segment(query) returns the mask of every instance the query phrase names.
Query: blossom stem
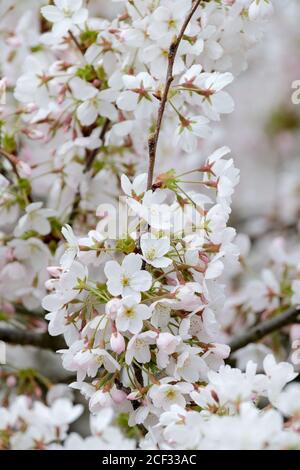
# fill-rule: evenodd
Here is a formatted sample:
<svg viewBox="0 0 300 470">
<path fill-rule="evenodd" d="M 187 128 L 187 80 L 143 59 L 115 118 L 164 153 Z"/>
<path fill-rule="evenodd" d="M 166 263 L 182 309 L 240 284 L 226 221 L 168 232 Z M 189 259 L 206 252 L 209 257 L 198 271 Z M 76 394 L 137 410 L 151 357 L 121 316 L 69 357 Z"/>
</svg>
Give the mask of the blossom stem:
<svg viewBox="0 0 300 470">
<path fill-rule="evenodd" d="M 69 35 L 72 40 L 74 44 L 81 54 L 82 55 L 83 55 L 83 51 L 81 46 L 77 39 L 71 30 L 69 30 Z"/>
</svg>

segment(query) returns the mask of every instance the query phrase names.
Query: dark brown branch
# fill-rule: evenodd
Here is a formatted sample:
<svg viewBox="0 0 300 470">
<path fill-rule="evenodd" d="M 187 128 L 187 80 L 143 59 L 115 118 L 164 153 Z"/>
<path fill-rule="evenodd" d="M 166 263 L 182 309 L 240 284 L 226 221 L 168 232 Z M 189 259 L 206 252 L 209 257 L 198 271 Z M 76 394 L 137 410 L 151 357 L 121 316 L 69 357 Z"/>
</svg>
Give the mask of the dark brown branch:
<svg viewBox="0 0 300 470">
<path fill-rule="evenodd" d="M 300 309 L 292 308 L 285 312 L 270 319 L 265 321 L 258 325 L 239 335 L 231 341 L 229 345 L 232 353 L 246 346 L 251 343 L 256 342 L 260 340 L 271 333 L 276 331 L 283 327 L 291 324 L 297 321 L 297 319 L 300 314 Z"/>
<path fill-rule="evenodd" d="M 44 349 L 55 351 L 62 349 L 66 347 L 64 340 L 60 337 L 52 337 L 46 333 L 36 333 L 13 328 L 8 328 L 0 327 L 0 340 L 6 343 L 11 344 L 23 346 L 31 346 L 39 348 Z"/>
<path fill-rule="evenodd" d="M 165 85 L 159 108 L 158 113 L 155 131 L 150 135 L 148 140 L 149 154 L 148 180 L 147 187 L 148 191 L 152 187 L 157 148 L 163 117 L 165 110 L 171 85 L 174 79 L 173 74 L 174 63 L 179 46 L 182 39 L 184 35 L 188 25 L 201 2 L 201 0 L 196 0 L 193 5 L 185 20 L 180 32 L 176 39 L 173 41 L 170 47 L 168 57 L 168 66 L 166 78 Z"/>
</svg>

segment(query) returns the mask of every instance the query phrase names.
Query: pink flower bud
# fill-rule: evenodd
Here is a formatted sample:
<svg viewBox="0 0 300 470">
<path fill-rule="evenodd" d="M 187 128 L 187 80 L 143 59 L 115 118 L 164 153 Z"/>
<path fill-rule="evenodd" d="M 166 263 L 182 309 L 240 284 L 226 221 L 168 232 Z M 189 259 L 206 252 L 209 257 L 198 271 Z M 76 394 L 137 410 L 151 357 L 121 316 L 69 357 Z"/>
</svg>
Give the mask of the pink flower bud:
<svg viewBox="0 0 300 470">
<path fill-rule="evenodd" d="M 110 340 L 110 344 L 112 351 L 117 352 L 115 353 L 121 354 L 124 350 L 125 352 L 125 341 L 123 336 L 118 332 L 114 333 L 112 333 Z"/>
<path fill-rule="evenodd" d="M 118 311 L 121 306 L 121 303 L 119 299 L 113 298 L 115 299 L 111 299 L 106 305 L 106 309 L 105 307 L 106 313 L 106 314 L 111 320 L 115 320 L 116 316 Z"/>
<path fill-rule="evenodd" d="M 127 398 L 127 396 L 125 392 L 121 390 L 116 389 L 112 389 L 110 395 L 111 393 L 112 401 L 113 399 L 114 403 L 119 404 L 123 403 Z"/>
<path fill-rule="evenodd" d="M 99 79 L 94 79 L 96 80 L 93 80 L 93 85 L 98 88 L 99 86 L 100 88 L 101 82 Z"/>
<path fill-rule="evenodd" d="M 12 375 L 11 375 L 7 377 L 6 382 L 7 386 L 11 388 L 15 386 L 17 382 L 16 377 Z"/>
</svg>

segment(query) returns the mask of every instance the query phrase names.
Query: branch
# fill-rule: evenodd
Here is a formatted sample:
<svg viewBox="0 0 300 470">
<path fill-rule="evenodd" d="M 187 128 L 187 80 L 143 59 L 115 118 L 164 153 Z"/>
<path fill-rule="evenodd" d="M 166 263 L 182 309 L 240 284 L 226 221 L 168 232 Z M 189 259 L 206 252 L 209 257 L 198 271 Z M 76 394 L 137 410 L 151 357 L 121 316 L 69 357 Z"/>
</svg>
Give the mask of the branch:
<svg viewBox="0 0 300 470">
<path fill-rule="evenodd" d="M 18 160 L 16 156 L 11 154 L 4 150 L 5 149 L 0 148 L 0 155 L 6 159 L 10 163 L 14 173 L 15 173 L 16 176 L 18 181 L 22 180 L 17 167 L 18 161 Z"/>
<path fill-rule="evenodd" d="M 97 155 L 99 149 L 96 149 L 91 152 L 90 153 L 87 158 L 84 172 L 86 173 L 87 172 L 91 169 L 93 162 Z M 105 136 L 110 124 L 110 119 L 106 118 L 106 119 L 102 128 L 99 138 L 103 146 L 104 143 L 105 137 Z"/>
<path fill-rule="evenodd" d="M 30 332 L 13 328 L 6 328 L 0 327 L 0 340 L 6 343 L 23 346 L 31 346 L 43 349 L 47 349 L 53 351 L 57 351 L 58 349 L 62 349 L 66 347 L 64 340 L 60 337 L 52 337 L 46 333 L 38 333 Z"/>
<path fill-rule="evenodd" d="M 193 5 L 185 20 L 180 32 L 178 36 L 172 43 L 169 50 L 168 59 L 168 67 L 165 86 L 160 105 L 158 113 L 156 125 L 155 132 L 150 135 L 148 140 L 149 154 L 148 180 L 147 187 L 148 191 L 152 187 L 157 148 L 158 141 L 160 133 L 163 117 L 165 110 L 169 92 L 172 83 L 174 79 L 173 74 L 174 63 L 179 46 L 182 39 L 189 23 L 200 4 L 202 0 L 196 0 Z"/>
<path fill-rule="evenodd" d="M 292 308 L 285 312 L 268 320 L 267 320 L 243 333 L 232 340 L 229 345 L 232 353 L 246 346 L 251 343 L 256 342 L 260 340 L 271 333 L 278 330 L 283 327 L 291 324 L 295 322 L 300 314 L 300 309 Z"/>
<path fill-rule="evenodd" d="M 83 54 L 83 50 L 80 44 L 75 36 L 72 32 L 73 31 L 69 30 L 69 35 L 75 46 L 79 51 L 81 54 L 82 56 Z"/>
</svg>

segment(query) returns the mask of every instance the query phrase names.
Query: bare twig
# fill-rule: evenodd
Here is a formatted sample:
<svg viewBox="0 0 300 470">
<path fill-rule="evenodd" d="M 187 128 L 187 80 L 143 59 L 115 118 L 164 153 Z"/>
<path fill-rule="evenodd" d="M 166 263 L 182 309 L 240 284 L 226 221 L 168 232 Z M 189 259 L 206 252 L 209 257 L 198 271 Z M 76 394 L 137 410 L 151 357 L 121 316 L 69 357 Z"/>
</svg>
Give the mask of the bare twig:
<svg viewBox="0 0 300 470">
<path fill-rule="evenodd" d="M 300 314 L 300 309 L 292 308 L 285 312 L 270 319 L 265 321 L 258 325 L 252 328 L 233 339 L 229 345 L 232 353 L 246 346 L 251 343 L 256 342 L 260 340 L 271 333 L 278 330 L 283 327 L 291 324 L 296 322 L 298 317 Z"/>
<path fill-rule="evenodd" d="M 156 157 L 157 146 L 161 128 L 163 117 L 165 110 L 169 92 L 172 83 L 174 79 L 173 74 L 174 63 L 176 56 L 180 43 L 191 20 L 193 16 L 200 4 L 202 0 L 196 0 L 187 16 L 181 29 L 179 34 L 172 43 L 169 50 L 168 59 L 168 66 L 165 85 L 159 108 L 158 113 L 155 131 L 150 135 L 148 140 L 149 154 L 148 180 L 147 187 L 148 190 L 151 189 L 153 181 L 154 169 Z"/>
<path fill-rule="evenodd" d="M 64 340 L 60 337 L 52 337 L 46 333 L 36 333 L 14 328 L 8 328 L 0 327 L 0 340 L 6 343 L 11 344 L 23 346 L 31 346 L 39 348 L 44 349 L 55 351 L 62 349 L 66 346 Z"/>
</svg>

